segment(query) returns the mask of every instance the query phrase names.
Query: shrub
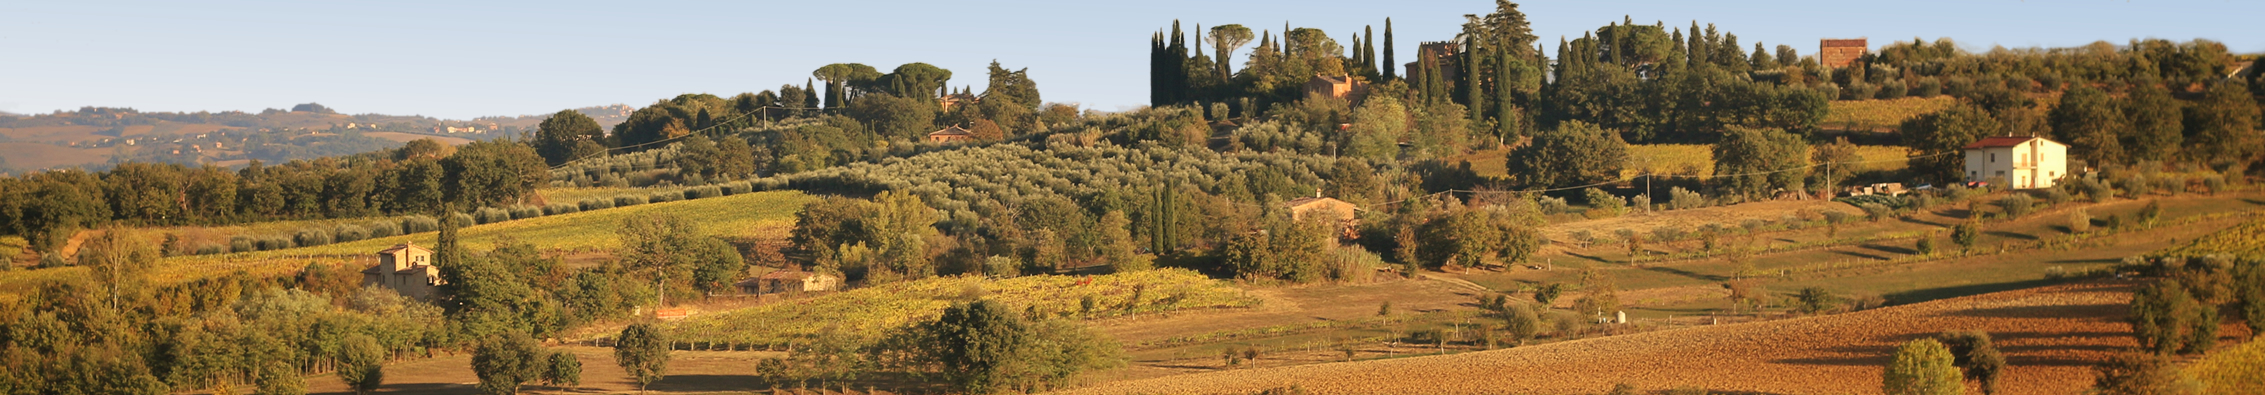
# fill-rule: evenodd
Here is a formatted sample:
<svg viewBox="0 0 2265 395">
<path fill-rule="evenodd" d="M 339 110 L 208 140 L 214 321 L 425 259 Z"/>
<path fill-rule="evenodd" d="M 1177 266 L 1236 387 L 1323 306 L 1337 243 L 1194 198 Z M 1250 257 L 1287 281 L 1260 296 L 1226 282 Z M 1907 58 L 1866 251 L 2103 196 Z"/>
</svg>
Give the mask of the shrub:
<svg viewBox="0 0 2265 395">
<path fill-rule="evenodd" d="M 2092 218 L 2085 210 L 2079 209 L 2070 213 L 2068 226 L 2071 233 L 2081 233 L 2090 231 Z"/>
<path fill-rule="evenodd" d="M 473 224 L 476 218 L 471 213 L 449 213 L 448 215 L 456 222 L 462 224 Z"/>
<path fill-rule="evenodd" d="M 1869 100 L 1875 97 L 1879 87 L 1868 83 L 1851 81 L 1846 88 L 1842 90 L 1842 100 Z"/>
<path fill-rule="evenodd" d="M 331 234 L 328 230 L 317 228 L 302 228 L 293 235 L 292 240 L 299 246 L 317 246 L 330 244 L 334 241 Z"/>
<path fill-rule="evenodd" d="M 1570 211 L 1570 205 L 1565 198 L 1559 197 L 1542 196 L 1537 199 L 1538 205 L 1543 213 L 1548 214 L 1555 214 Z"/>
<path fill-rule="evenodd" d="M 532 206 L 516 205 L 508 209 L 510 215 L 510 219 L 515 220 L 541 217 L 545 214 L 543 209 Z"/>
<path fill-rule="evenodd" d="M 1876 203 L 1864 203 L 1857 206 L 1865 212 L 1869 220 L 1876 222 L 1883 220 L 1893 215 L 1893 209 L 1885 205 Z"/>
<path fill-rule="evenodd" d="M 2208 175 L 2203 178 L 2203 193 L 2214 195 L 2223 192 L 2227 191 L 2227 186 L 2226 177 L 2222 175 Z"/>
<path fill-rule="evenodd" d="M 2114 191 L 2106 182 L 2094 179 L 2081 179 L 2081 187 L 2083 192 L 2092 203 L 2102 203 L 2114 197 Z"/>
<path fill-rule="evenodd" d="M 2161 218 L 2163 211 L 2160 201 L 2150 201 L 2148 205 L 2144 206 L 2136 215 L 2135 221 L 2143 227 L 2153 227 Z"/>
<path fill-rule="evenodd" d="M 2003 353 L 1995 347 L 1988 333 L 1979 331 L 1954 331 L 1941 334 L 1936 337 L 1949 351 L 1954 358 L 1954 363 L 1966 376 L 1971 377 L 1980 382 L 1983 393 L 1994 394 L 1998 392 L 1997 384 L 2007 364 Z"/>
<path fill-rule="evenodd" d="M 2069 202 L 2073 200 L 2071 194 L 2066 190 L 2062 188 L 2051 188 L 2044 191 L 2045 198 L 2044 200 L 2048 205 L 2055 206 Z"/>
<path fill-rule="evenodd" d="M 576 204 L 559 203 L 557 204 L 550 204 L 543 207 L 543 214 L 547 216 L 558 215 L 580 212 L 580 206 Z"/>
<path fill-rule="evenodd" d="M 1902 81 L 1886 81 L 1876 96 L 1876 98 L 1889 100 L 1902 98 L 1906 96 L 1908 92 L 1908 86 Z"/>
<path fill-rule="evenodd" d="M 368 222 L 363 227 L 368 230 L 370 238 L 377 238 L 397 236 L 402 234 L 401 223 L 393 220 L 385 220 L 381 219 Z"/>
<path fill-rule="evenodd" d="M 263 238 L 257 240 L 257 250 L 266 251 L 294 248 L 293 239 L 289 237 L 281 236 L 272 236 Z"/>
<path fill-rule="evenodd" d="M 684 199 L 699 199 L 724 196 L 723 188 L 715 185 L 705 185 L 703 186 L 689 188 L 684 191 Z"/>
<path fill-rule="evenodd" d="M 1808 287 L 1800 290 L 1796 295 L 1796 299 L 1799 303 L 1797 307 L 1801 312 L 1809 314 L 1818 314 L 1838 310 L 1846 303 L 1845 299 L 1821 287 Z"/>
<path fill-rule="evenodd" d="M 661 203 L 677 201 L 683 199 L 684 195 L 682 190 L 670 190 L 666 191 L 655 192 L 650 195 L 649 200 L 652 203 Z"/>
<path fill-rule="evenodd" d="M 2035 203 L 2035 199 L 2026 194 L 2017 192 L 1999 199 L 1996 203 L 2004 212 L 2009 220 L 2022 217 L 2032 212 Z"/>
<path fill-rule="evenodd" d="M 649 195 L 634 195 L 627 194 L 614 197 L 614 202 L 616 207 L 625 207 L 646 204 L 649 198 Z"/>
<path fill-rule="evenodd" d="M 2125 198 L 2130 199 L 2137 199 L 2144 196 L 2146 192 L 2150 189 L 2150 183 L 2141 175 L 2135 174 L 2118 182 L 2117 187 L 2122 190 Z"/>
<path fill-rule="evenodd" d="M 1922 77 L 1917 80 L 1913 89 L 1911 89 L 1910 95 L 1923 98 L 1937 96 L 1942 94 L 1943 88 L 1941 81 L 1932 77 Z"/>
<path fill-rule="evenodd" d="M 1674 209 L 1681 209 L 1702 208 L 1711 205 L 1704 196 L 1699 193 L 1678 187 L 1672 187 L 1670 191 L 1670 199 L 1669 206 Z"/>
<path fill-rule="evenodd" d="M 225 253 L 227 248 L 225 246 L 207 244 L 199 246 L 195 249 L 195 254 L 200 255 L 211 255 Z M 11 267 L 14 265 L 8 265 Z"/>
<path fill-rule="evenodd" d="M 229 252 L 246 252 L 258 250 L 258 245 L 255 239 L 249 236 L 240 235 L 230 236 L 228 244 Z"/>
<path fill-rule="evenodd" d="M 1848 213 L 1840 211 L 1822 211 L 1821 215 L 1827 224 L 1837 224 L 1846 223 L 1850 215 Z"/>
<path fill-rule="evenodd" d="M 508 221 L 513 219 L 510 213 L 506 210 L 498 208 L 488 207 L 482 207 L 475 211 L 473 215 L 478 224 L 488 224 Z"/>
<path fill-rule="evenodd" d="M 401 228 L 405 234 L 411 234 L 437 231 L 439 227 L 439 221 L 432 217 L 421 215 L 413 215 L 402 218 L 400 225 Z"/>
<path fill-rule="evenodd" d="M 342 243 L 362 240 L 370 238 L 370 232 L 366 229 L 360 226 L 351 224 L 339 224 L 333 232 L 333 241 Z"/>
<path fill-rule="evenodd" d="M 581 200 L 578 204 L 580 211 L 592 211 L 612 208 L 616 202 L 612 199 L 608 198 L 592 198 Z"/>
<path fill-rule="evenodd" d="M 1952 236 L 1952 240 L 1964 249 L 1970 250 L 1978 243 L 1981 230 L 1978 222 L 1970 220 L 1959 223 L 1953 227 Z"/>
<path fill-rule="evenodd" d="M 1625 200 L 1596 188 L 1589 188 L 1583 191 L 1584 197 L 1591 209 L 1583 214 L 1590 219 L 1616 217 L 1623 214 L 1626 206 Z"/>
<path fill-rule="evenodd" d="M 1883 391 L 1889 395 L 1956 395 L 1963 391 L 1963 380 L 1955 363 L 1955 359 L 1946 346 L 1934 339 L 1924 338 L 1905 343 L 1899 347 L 1891 362 L 1883 371 Z"/>
<path fill-rule="evenodd" d="M 2162 356 L 2143 352 L 2127 352 L 2113 356 L 2105 363 L 2095 366 L 2095 393 L 2103 395 L 2156 395 L 2189 393 L 2175 365 L 2169 359 Z"/>
<path fill-rule="evenodd" d="M 1937 249 L 1934 234 L 1930 233 L 1918 239 L 1915 244 L 1915 249 L 1918 254 L 1924 256 L 1929 255 L 1933 255 Z"/>
</svg>

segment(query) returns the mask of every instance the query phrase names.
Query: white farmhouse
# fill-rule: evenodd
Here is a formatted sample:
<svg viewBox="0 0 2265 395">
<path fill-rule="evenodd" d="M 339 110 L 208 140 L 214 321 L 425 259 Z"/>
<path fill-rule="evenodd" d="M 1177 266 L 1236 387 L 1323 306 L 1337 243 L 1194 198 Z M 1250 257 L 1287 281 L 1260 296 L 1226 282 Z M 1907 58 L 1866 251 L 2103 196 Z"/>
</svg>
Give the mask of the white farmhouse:
<svg viewBox="0 0 2265 395">
<path fill-rule="evenodd" d="M 2010 188 L 2017 189 L 2052 188 L 2058 179 L 2067 174 L 2067 145 L 2038 137 L 2030 136 L 2004 136 L 2000 137 L 1987 137 L 1964 147 L 1966 182 L 1994 181 L 2003 182 Z"/>
</svg>

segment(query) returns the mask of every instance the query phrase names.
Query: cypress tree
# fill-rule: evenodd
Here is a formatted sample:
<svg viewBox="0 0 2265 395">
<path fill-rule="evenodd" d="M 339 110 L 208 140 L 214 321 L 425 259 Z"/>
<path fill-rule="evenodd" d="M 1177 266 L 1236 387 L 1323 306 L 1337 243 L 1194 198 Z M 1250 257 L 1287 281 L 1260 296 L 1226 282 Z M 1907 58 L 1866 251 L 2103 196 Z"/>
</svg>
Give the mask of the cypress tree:
<svg viewBox="0 0 2265 395">
<path fill-rule="evenodd" d="M 1485 99 L 1482 76 L 1483 64 L 1484 40 L 1473 35 L 1462 63 L 1463 88 L 1465 96 L 1465 104 L 1471 119 L 1473 128 L 1479 126 L 1485 119 Z"/>
<path fill-rule="evenodd" d="M 1498 67 L 1496 73 L 1497 96 L 1496 101 L 1496 129 L 1500 142 L 1507 144 L 1508 138 L 1515 134 L 1522 122 L 1516 111 L 1516 107 L 1513 102 L 1515 83 L 1523 81 L 1513 81 L 1513 57 L 1505 55 L 1498 57 Z"/>
<path fill-rule="evenodd" d="M 1694 19 L 1691 26 L 1689 36 L 1686 43 L 1687 66 L 1695 67 L 1706 62 L 1710 59 L 1707 53 L 1709 48 L 1698 24 Z"/>
<path fill-rule="evenodd" d="M 1383 60 L 1383 69 L 1381 70 L 1385 79 L 1398 79 L 1397 72 L 1399 65 L 1395 62 L 1392 32 L 1392 26 L 1390 18 L 1386 19 L 1385 39 L 1382 56 Z"/>
<path fill-rule="evenodd" d="M 1376 62 L 1376 58 L 1374 42 L 1375 36 L 1373 26 L 1364 26 L 1364 40 L 1362 44 L 1362 51 L 1363 58 L 1362 63 L 1368 67 L 1373 73 L 1380 72 L 1379 66 Z"/>
<path fill-rule="evenodd" d="M 1159 60 L 1163 52 L 1163 48 L 1161 32 L 1152 33 L 1151 41 L 1150 62 L 1150 98 L 1151 106 L 1157 106 L 1162 104 L 1163 82 L 1164 78 L 1163 69 Z"/>
</svg>

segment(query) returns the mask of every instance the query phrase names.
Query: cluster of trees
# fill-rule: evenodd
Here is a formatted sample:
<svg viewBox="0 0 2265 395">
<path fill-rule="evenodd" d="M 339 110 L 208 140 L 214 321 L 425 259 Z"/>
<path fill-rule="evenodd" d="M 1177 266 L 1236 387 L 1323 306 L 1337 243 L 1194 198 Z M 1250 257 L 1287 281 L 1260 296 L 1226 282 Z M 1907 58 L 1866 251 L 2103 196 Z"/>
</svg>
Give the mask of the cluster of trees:
<svg viewBox="0 0 2265 395">
<path fill-rule="evenodd" d="M 503 141 L 482 141 L 450 148 L 427 139 L 417 140 L 397 150 L 268 166 L 256 161 L 236 172 L 212 166 L 193 168 L 174 164 L 124 163 L 104 173 L 68 170 L 35 173 L 20 177 L 0 178 L 0 232 L 25 237 L 35 251 L 51 251 L 77 231 L 113 222 L 141 225 L 220 224 L 285 219 L 348 218 L 396 214 L 436 214 L 449 207 L 464 209 L 518 202 L 546 177 L 541 160 L 529 146 Z"/>
<path fill-rule="evenodd" d="M 1038 317 L 1026 312 L 1017 311 L 1005 303 L 985 299 L 954 304 L 935 319 L 899 329 L 870 349 L 869 356 L 880 366 L 918 373 L 939 375 L 958 390 L 968 393 L 996 393 L 1010 391 L 1032 393 L 1064 387 L 1080 373 L 1122 366 L 1121 348 L 1102 334 L 1075 322 Z"/>
<path fill-rule="evenodd" d="M 1983 394 L 1998 394 L 1998 383 L 2007 367 L 2003 354 L 1994 346 L 1988 333 L 1976 331 L 1952 331 L 1928 338 L 1913 340 L 1898 347 L 1889 365 L 1883 370 L 1882 379 L 1883 392 L 1892 395 L 1952 395 L 1964 393 L 1966 379 L 1977 381 Z"/>
<path fill-rule="evenodd" d="M 2179 257 L 2152 258 L 2148 270 L 2162 279 L 2134 291 L 2129 320 L 2141 349 L 2160 355 L 2195 354 L 2211 350 L 2216 344 L 2223 315 L 2230 315 L 2256 330 L 2265 319 L 2265 265 L 2253 260 L 2238 260 L 2223 256 Z"/>
</svg>

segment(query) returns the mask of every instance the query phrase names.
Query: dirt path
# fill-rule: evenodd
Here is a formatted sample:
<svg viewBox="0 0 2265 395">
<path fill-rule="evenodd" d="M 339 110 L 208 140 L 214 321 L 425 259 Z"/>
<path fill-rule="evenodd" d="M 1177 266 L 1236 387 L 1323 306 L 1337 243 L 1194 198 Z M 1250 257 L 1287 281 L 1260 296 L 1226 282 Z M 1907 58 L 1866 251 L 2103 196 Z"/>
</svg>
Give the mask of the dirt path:
<svg viewBox="0 0 2265 395">
<path fill-rule="evenodd" d="M 1068 392 L 1077 394 L 1246 393 L 1293 385 L 1315 394 L 1428 393 L 1436 394 L 1549 393 L 1598 393 L 1624 382 L 1646 390 L 1698 387 L 1711 390 L 1785 394 L 1878 394 L 1880 371 L 1895 345 L 1914 338 L 1951 330 L 1983 330 L 1991 332 L 2012 363 L 2003 385 L 2006 394 L 2064 394 L 2080 392 L 2091 380 L 2089 365 L 2116 350 L 2134 345 L 2121 319 L 2128 299 L 2128 283 L 2107 281 L 1995 293 L 1838 315 L 1754 323 L 1711 326 L 1562 342 L 1521 348 L 1439 356 L 1205 373 L 1109 383 Z"/>
</svg>

